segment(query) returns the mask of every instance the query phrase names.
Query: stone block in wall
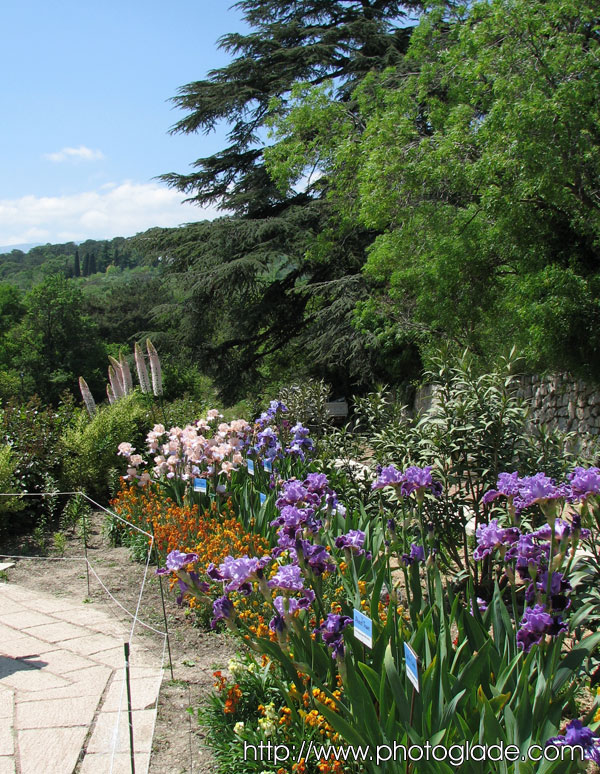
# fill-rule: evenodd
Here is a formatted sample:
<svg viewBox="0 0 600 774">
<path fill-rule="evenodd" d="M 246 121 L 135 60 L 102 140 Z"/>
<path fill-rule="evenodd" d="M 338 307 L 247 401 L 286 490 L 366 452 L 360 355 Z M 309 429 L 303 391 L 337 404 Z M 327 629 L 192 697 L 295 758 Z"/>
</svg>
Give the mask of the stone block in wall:
<svg viewBox="0 0 600 774">
<path fill-rule="evenodd" d="M 559 416 L 556 421 L 556 425 L 560 431 L 566 432 L 568 429 L 569 422 L 566 416 Z"/>
</svg>

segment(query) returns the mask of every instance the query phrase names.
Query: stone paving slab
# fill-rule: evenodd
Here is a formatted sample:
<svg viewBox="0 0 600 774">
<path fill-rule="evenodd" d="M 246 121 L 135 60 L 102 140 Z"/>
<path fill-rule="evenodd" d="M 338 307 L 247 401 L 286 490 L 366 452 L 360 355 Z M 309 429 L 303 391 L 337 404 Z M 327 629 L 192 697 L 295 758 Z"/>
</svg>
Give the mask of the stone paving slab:
<svg viewBox="0 0 600 774">
<path fill-rule="evenodd" d="M 15 774 L 16 770 L 13 756 L 2 756 L 0 759 L 0 774 Z"/>
<path fill-rule="evenodd" d="M 28 729 L 17 732 L 17 742 L 19 750 L 19 764 L 21 774 L 65 774 L 73 772 L 76 765 L 87 734 L 87 728 L 83 726 L 64 728 L 57 727 L 40 729 Z"/>
<path fill-rule="evenodd" d="M 59 597 L 0 582 L 0 774 L 103 774 L 130 773 L 129 734 L 124 674 L 123 642 L 129 639 L 130 630 L 103 609 L 68 597 Z M 143 774 L 148 771 L 156 713 L 156 706 L 163 668 L 148 651 L 134 641 L 131 645 L 131 682 L 136 773 Z"/>
<path fill-rule="evenodd" d="M 116 712 L 104 712 L 99 716 L 95 727 L 87 746 L 87 751 L 91 753 L 103 753 L 110 752 L 114 749 L 118 752 L 129 754 L 129 734 L 128 715 L 126 711 L 120 713 Z M 153 728 L 155 719 L 155 712 L 151 710 L 137 710 L 132 712 L 134 745 L 136 751 L 150 753 L 151 749 Z"/>
<path fill-rule="evenodd" d="M 108 754 L 92 753 L 88 753 L 84 759 L 78 774 L 131 774 L 131 770 L 130 755 L 123 753 L 117 753 L 112 762 L 112 755 Z M 135 770 L 144 772 L 148 770 L 150 759 L 150 755 L 146 753 L 141 753 L 135 755 Z M 0 767 L 0 774 L 3 772 Z"/>
</svg>

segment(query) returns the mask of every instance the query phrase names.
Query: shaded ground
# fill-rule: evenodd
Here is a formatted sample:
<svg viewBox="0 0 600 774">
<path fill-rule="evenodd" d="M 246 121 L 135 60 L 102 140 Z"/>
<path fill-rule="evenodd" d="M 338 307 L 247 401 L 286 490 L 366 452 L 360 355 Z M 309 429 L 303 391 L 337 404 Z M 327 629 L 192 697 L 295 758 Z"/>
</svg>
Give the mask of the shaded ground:
<svg viewBox="0 0 600 774">
<path fill-rule="evenodd" d="M 197 708 L 212 690 L 213 684 L 212 672 L 225 666 L 234 653 L 234 644 L 228 635 L 198 630 L 175 603 L 165 584 L 165 601 L 173 667 L 173 680 L 168 665 L 168 656 L 165 651 L 165 672 L 159 700 L 158 715 L 149 770 L 150 774 L 210 774 L 214 772 L 210 753 L 203 744 L 203 734 L 196 721 L 187 711 L 189 707 Z M 104 514 L 98 513 L 92 517 L 88 539 L 88 558 L 94 572 L 90 573 L 90 590 L 88 595 L 86 564 L 73 558 L 84 556 L 83 542 L 77 534 L 69 533 L 64 558 L 21 559 L 7 572 L 8 582 L 58 595 L 73 595 L 89 600 L 90 606 L 109 610 L 114 617 L 131 625 L 132 618 L 113 601 L 102 587 L 100 581 L 123 607 L 134 614 L 137 608 L 145 566 L 131 562 L 127 548 L 111 547 L 103 532 Z M 139 618 L 156 629 L 164 631 L 164 620 L 158 579 L 150 567 L 139 608 Z M 164 636 L 136 624 L 131 646 L 133 651 L 137 641 L 150 650 L 160 665 L 163 656 Z M 2 553 L 19 553 L 23 547 L 5 545 L 0 547 Z M 49 557 L 56 557 L 56 551 L 49 550 Z"/>
</svg>

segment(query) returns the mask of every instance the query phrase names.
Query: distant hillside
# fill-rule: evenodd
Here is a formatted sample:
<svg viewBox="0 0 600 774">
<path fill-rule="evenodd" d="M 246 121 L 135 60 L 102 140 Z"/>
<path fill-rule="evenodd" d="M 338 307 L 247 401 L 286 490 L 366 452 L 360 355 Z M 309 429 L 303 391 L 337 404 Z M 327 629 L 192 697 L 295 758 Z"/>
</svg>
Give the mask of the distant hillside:
<svg viewBox="0 0 600 774">
<path fill-rule="evenodd" d="M 21 244 L 16 244 L 5 246 L 0 246 L 0 254 L 9 253 L 14 250 L 19 250 L 26 253 L 27 252 L 34 247 L 41 246 L 43 243 L 23 243 Z"/>
<path fill-rule="evenodd" d="M 126 270 L 149 264 L 131 238 L 118 237 L 111 240 L 87 240 L 78 244 L 74 242 L 29 246 L 11 246 L 0 254 L 0 282 L 9 283 L 27 291 L 50 275 L 59 273 L 68 278 L 87 277 L 112 271 Z"/>
</svg>

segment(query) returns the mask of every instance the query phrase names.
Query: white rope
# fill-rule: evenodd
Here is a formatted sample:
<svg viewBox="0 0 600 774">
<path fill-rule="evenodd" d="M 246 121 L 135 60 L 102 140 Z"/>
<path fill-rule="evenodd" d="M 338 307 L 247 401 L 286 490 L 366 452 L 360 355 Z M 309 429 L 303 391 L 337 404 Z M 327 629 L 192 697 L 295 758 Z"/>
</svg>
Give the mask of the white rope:
<svg viewBox="0 0 600 774">
<path fill-rule="evenodd" d="M 15 555 L 0 553 L 0 557 L 6 558 L 19 559 L 41 559 L 53 561 L 85 561 L 85 557 L 53 557 L 38 555 Z"/>
<path fill-rule="evenodd" d="M 144 627 L 164 637 L 168 637 L 166 633 L 153 627 L 153 626 L 145 622 L 127 609 L 114 597 L 98 575 L 89 561 L 88 560 L 88 565 L 91 571 L 98 581 L 106 593 L 121 610 L 122 610 L 131 618 L 138 621 Z"/>
<path fill-rule="evenodd" d="M 44 497 L 48 496 L 52 497 L 65 496 L 82 496 L 95 506 L 116 519 L 122 522 L 131 528 L 151 538 L 154 537 L 149 533 L 93 500 L 85 492 L 79 491 L 74 492 L 37 492 L 33 493 L 27 492 L 0 493 L 0 496 L 9 497 Z"/>
<path fill-rule="evenodd" d="M 163 646 L 159 681 L 155 706 L 155 714 L 152 732 L 153 739 L 157 717 L 159 694 L 164 672 L 164 665 L 168 634 L 157 629 L 139 618 L 139 614 L 149 568 L 154 541 L 154 536 L 98 503 L 82 491 L 75 492 L 41 492 L 33 493 L 25 492 L 11 493 L 1 492 L 0 496 L 9 497 L 40 497 L 81 496 L 98 508 L 129 527 L 146 536 L 150 539 L 142 581 L 136 607 L 135 613 L 131 613 L 116 599 L 103 582 L 86 556 L 80 557 L 59 557 L 27 556 L 0 554 L 2 557 L 18 559 L 36 559 L 72 561 L 85 561 L 87 565 L 109 598 L 132 619 L 131 629 L 129 635 L 129 643 L 133 640 L 136 622 L 138 622 L 145 628 L 163 637 Z M 113 730 L 112 750 L 110 772 L 112 774 L 117 746 L 124 692 L 126 683 L 124 678 L 122 685 L 116 724 Z"/>
</svg>

